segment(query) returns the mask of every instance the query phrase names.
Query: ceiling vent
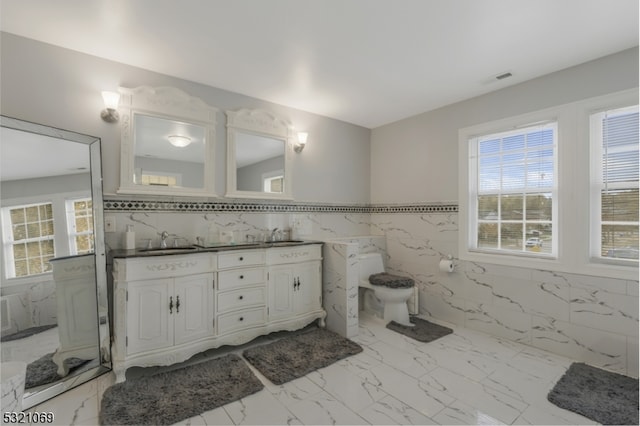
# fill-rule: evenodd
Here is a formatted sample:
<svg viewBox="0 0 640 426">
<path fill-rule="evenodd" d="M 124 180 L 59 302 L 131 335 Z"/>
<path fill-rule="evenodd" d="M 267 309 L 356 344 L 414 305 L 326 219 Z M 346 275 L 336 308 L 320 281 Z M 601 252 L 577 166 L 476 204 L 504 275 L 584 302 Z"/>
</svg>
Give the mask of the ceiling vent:
<svg viewBox="0 0 640 426">
<path fill-rule="evenodd" d="M 506 72 L 495 76 L 495 79 L 498 80 L 503 80 L 512 77 L 512 73 L 510 72 Z"/>
</svg>

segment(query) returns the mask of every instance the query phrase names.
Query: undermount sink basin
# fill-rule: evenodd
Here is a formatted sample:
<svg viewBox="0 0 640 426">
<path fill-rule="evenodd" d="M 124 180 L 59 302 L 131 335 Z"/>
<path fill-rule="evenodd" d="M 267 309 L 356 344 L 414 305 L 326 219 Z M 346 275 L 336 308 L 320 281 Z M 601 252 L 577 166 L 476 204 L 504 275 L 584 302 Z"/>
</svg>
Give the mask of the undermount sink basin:
<svg viewBox="0 0 640 426">
<path fill-rule="evenodd" d="M 194 251 L 198 250 L 198 247 L 194 246 L 183 246 L 181 247 L 176 247 L 158 248 L 142 249 L 139 251 L 149 254 L 155 254 L 159 255 L 166 254 L 174 254 L 187 252 Z"/>
</svg>

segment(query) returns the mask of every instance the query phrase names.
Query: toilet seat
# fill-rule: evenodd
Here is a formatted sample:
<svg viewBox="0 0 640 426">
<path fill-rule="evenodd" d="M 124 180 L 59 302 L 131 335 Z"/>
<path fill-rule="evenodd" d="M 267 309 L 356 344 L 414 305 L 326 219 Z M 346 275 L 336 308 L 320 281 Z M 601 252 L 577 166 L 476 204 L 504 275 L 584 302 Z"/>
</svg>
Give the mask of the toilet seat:
<svg viewBox="0 0 640 426">
<path fill-rule="evenodd" d="M 397 276 L 385 273 L 381 253 L 367 253 L 359 256 L 359 286 L 365 289 L 369 292 L 373 289 L 373 294 L 378 301 L 382 303 L 384 320 L 388 322 L 394 321 L 400 324 L 410 327 L 415 325 L 409 321 L 409 316 L 407 304 L 408 299 L 413 295 L 415 286 L 414 280 L 410 278 Z M 377 284 L 371 284 L 372 280 Z"/>
</svg>

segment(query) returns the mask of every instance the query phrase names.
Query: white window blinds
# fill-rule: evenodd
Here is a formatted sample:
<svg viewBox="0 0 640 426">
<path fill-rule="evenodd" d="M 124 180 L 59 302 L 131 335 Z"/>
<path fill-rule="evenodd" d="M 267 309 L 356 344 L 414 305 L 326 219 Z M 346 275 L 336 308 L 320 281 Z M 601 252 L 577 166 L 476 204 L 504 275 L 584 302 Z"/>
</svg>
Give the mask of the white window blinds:
<svg viewBox="0 0 640 426">
<path fill-rule="evenodd" d="M 592 253 L 597 257 L 627 259 L 638 259 L 639 168 L 639 121 L 638 106 L 606 111 L 591 116 L 592 171 L 593 180 L 592 203 L 592 232 L 595 238 L 592 239 Z"/>
<path fill-rule="evenodd" d="M 554 230 L 556 179 L 556 155 L 557 123 L 553 122 L 540 125 L 527 126 L 515 130 L 478 137 L 471 140 L 470 159 L 470 169 L 476 172 L 470 174 L 470 197 L 469 202 L 475 212 L 475 217 L 471 226 L 474 230 L 476 238 L 469 248 L 482 251 L 496 251 L 555 254 Z"/>
</svg>

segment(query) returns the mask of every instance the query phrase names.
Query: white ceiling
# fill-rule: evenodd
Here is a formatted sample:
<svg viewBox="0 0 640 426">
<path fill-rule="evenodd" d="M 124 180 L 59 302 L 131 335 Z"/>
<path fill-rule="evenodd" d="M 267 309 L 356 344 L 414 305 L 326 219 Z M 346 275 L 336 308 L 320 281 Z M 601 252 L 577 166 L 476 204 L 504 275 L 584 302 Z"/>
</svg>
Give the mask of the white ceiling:
<svg viewBox="0 0 640 426">
<path fill-rule="evenodd" d="M 6 127 L 0 127 L 0 181 L 6 181 L 65 175 L 90 172 L 90 160 L 89 145 L 73 142 L 66 140 L 13 129 Z"/>
<path fill-rule="evenodd" d="M 638 0 L 180 0 L 1 0 L 1 27 L 4 31 L 123 63 L 205 84 L 372 128 L 543 75 L 638 45 Z M 509 71 L 514 77 L 497 82 L 494 76 Z"/>
</svg>

